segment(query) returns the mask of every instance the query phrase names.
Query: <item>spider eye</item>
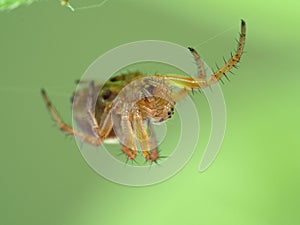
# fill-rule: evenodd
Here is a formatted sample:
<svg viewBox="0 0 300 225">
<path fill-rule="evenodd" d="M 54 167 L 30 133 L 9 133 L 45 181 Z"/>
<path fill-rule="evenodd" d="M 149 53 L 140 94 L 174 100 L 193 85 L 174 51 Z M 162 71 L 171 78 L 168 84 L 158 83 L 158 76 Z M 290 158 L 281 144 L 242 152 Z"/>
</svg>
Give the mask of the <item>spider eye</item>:
<svg viewBox="0 0 300 225">
<path fill-rule="evenodd" d="M 171 114 L 170 110 L 168 113 L 169 117 Z"/>
</svg>

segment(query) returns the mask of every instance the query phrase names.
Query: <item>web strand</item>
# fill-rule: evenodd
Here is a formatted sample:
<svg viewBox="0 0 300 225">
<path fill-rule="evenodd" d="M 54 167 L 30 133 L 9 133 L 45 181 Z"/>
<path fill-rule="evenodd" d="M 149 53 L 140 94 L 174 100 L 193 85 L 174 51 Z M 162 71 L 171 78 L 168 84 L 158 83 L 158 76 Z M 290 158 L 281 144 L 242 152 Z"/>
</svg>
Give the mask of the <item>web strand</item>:
<svg viewBox="0 0 300 225">
<path fill-rule="evenodd" d="M 102 3 L 87 6 L 79 7 L 78 8 L 71 6 L 72 5 L 68 2 L 64 5 L 67 7 L 72 11 L 84 10 L 89 9 L 102 7 L 105 3 L 109 1 L 110 0 L 105 0 L 101 2 Z"/>
</svg>

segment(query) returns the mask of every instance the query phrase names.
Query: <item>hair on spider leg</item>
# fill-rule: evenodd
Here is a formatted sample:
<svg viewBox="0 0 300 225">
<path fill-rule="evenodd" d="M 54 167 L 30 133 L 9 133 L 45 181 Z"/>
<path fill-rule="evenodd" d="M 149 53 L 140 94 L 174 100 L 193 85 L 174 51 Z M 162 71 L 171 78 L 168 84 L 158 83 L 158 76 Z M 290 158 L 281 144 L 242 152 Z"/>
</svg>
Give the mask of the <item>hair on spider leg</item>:
<svg viewBox="0 0 300 225">
<path fill-rule="evenodd" d="M 242 63 L 242 59 L 244 58 L 240 58 L 238 62 L 236 63 L 238 64 Z M 244 51 L 241 53 L 244 54 Z"/>
<path fill-rule="evenodd" d="M 130 160 L 132 164 L 133 166 L 135 162 L 136 165 L 140 165 L 139 164 L 135 158 L 131 159 L 127 158 L 128 160 L 126 161 L 129 161 Z"/>
<path fill-rule="evenodd" d="M 194 89 L 190 89 L 192 90 L 188 93 L 188 97 L 189 95 L 193 100 L 195 95 L 194 94 Z M 187 101 L 187 99 L 183 99 L 183 101 Z"/>
<path fill-rule="evenodd" d="M 237 65 L 233 65 L 234 68 L 237 69 L 240 67 Z"/>
<path fill-rule="evenodd" d="M 125 153 L 121 151 L 120 153 L 116 154 L 117 156 L 124 155 L 125 155 L 126 159 L 124 163 L 126 166 L 128 164 L 129 160 L 133 161 L 132 162 L 132 165 L 134 161 L 137 165 L 139 165 L 137 161 L 136 160 L 136 159 L 129 159 L 125 154 Z"/>
<path fill-rule="evenodd" d="M 198 89 L 196 90 L 201 94 L 203 94 L 202 90 L 200 88 Z"/>
<path fill-rule="evenodd" d="M 86 80 L 76 79 L 75 82 L 75 84 L 79 85 L 77 84 L 83 84 L 90 83 L 90 81 Z"/>
<path fill-rule="evenodd" d="M 144 160 L 143 164 L 146 165 L 144 164 L 148 163 L 148 161 L 145 157 Z"/>
<path fill-rule="evenodd" d="M 208 86 L 209 89 L 212 93 L 213 91 L 212 86 Z"/>
<path fill-rule="evenodd" d="M 153 163 L 154 162 L 150 162 L 150 164 L 148 170 L 149 172 L 151 170 Z"/>
<path fill-rule="evenodd" d="M 230 82 L 230 80 L 227 75 L 226 73 L 223 73 L 224 76 L 227 80 L 228 81 Z"/>
<path fill-rule="evenodd" d="M 239 41 L 236 37 L 235 40 L 238 45 L 239 43 Z M 241 34 L 240 33 L 240 35 L 241 35 Z"/>
<path fill-rule="evenodd" d="M 225 84 L 223 80 L 222 79 L 221 77 L 220 80 L 223 86 Z"/>
<path fill-rule="evenodd" d="M 157 161 L 159 160 L 154 160 L 156 161 L 153 161 L 156 165 L 161 167 L 161 164 Z"/>
<path fill-rule="evenodd" d="M 124 164 L 125 167 L 128 163 L 129 159 L 127 156 Z"/>
<path fill-rule="evenodd" d="M 153 160 L 155 161 L 150 161 L 149 172 L 151 170 L 152 166 L 153 164 L 154 166 L 153 162 L 154 163 L 158 166 L 160 166 L 162 165 L 158 163 L 157 160 Z"/>
<path fill-rule="evenodd" d="M 158 151 L 156 152 L 161 153 L 163 151 L 162 148 L 160 148 L 156 150 Z"/>
<path fill-rule="evenodd" d="M 157 160 L 164 159 L 165 158 L 169 158 L 169 156 L 161 155 L 160 154 Z M 158 148 L 158 152 L 159 154 L 164 150 L 160 148 L 159 150 Z"/>
<path fill-rule="evenodd" d="M 168 156 L 162 155 L 161 157 L 160 155 L 158 159 L 170 158 L 170 156 Z"/>
<path fill-rule="evenodd" d="M 162 148 L 159 148 L 157 152 L 160 154 L 160 153 L 164 151 Z M 159 158 L 165 158 L 169 156 L 167 156 L 159 156 Z"/>
<path fill-rule="evenodd" d="M 159 156 L 159 158 L 157 160 L 153 161 L 156 165 L 161 166 L 163 165 L 161 164 L 160 161 L 163 162 L 165 158 L 166 159 L 170 157 L 168 156 Z"/>
<path fill-rule="evenodd" d="M 238 64 L 241 64 L 242 62 L 241 58 L 238 62 Z"/>
<path fill-rule="evenodd" d="M 65 136 L 65 140 L 73 140 L 73 136 L 68 134 L 63 135 Z"/>
<path fill-rule="evenodd" d="M 229 72 L 233 75 L 237 75 L 235 73 L 230 70 L 227 72 Z"/>
</svg>

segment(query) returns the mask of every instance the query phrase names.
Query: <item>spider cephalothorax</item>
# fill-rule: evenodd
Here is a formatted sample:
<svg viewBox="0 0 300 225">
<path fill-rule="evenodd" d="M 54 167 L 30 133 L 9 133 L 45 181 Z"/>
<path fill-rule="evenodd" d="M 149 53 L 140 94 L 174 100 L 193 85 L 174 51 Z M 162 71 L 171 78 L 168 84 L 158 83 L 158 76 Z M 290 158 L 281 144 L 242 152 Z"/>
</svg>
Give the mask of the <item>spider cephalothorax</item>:
<svg viewBox="0 0 300 225">
<path fill-rule="evenodd" d="M 88 87 L 82 89 L 76 92 L 73 99 L 73 109 L 74 117 L 80 130 L 76 130 L 63 122 L 58 115 L 47 96 L 45 90 L 42 90 L 42 95 L 51 114 L 60 129 L 67 134 L 75 136 L 85 143 L 96 146 L 100 145 L 105 141 L 117 138 L 127 158 L 132 160 L 136 158 L 139 149 L 147 161 L 156 162 L 160 157 L 151 123 L 159 123 L 168 120 L 174 112 L 175 103 L 186 96 L 191 91 L 208 87 L 219 81 L 233 67 L 239 62 L 242 54 L 245 41 L 246 25 L 242 19 L 241 28 L 241 32 L 237 50 L 225 64 L 209 77 L 207 77 L 203 63 L 197 53 L 193 48 L 188 48 L 194 57 L 199 69 L 198 75 L 194 78 L 177 75 L 163 75 L 157 74 L 150 76 L 143 75 L 139 72 L 125 74 L 111 78 L 108 82 L 98 85 L 94 85 L 94 81 L 90 82 Z"/>
<path fill-rule="evenodd" d="M 137 102 L 138 108 L 138 109 L 141 113 L 143 118 L 147 118 L 148 119 L 153 123 L 159 123 L 164 121 L 170 118 L 174 113 L 174 108 L 175 102 L 170 102 L 160 97 L 154 96 L 152 97 L 144 98 Z"/>
</svg>

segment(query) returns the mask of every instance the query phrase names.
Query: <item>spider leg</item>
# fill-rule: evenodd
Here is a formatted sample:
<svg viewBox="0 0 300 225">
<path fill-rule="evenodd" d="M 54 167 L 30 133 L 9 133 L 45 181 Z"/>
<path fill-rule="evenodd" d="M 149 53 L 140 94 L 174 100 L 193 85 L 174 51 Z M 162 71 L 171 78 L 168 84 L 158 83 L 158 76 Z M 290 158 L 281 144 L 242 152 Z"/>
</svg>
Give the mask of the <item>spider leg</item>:
<svg viewBox="0 0 300 225">
<path fill-rule="evenodd" d="M 183 88 L 181 89 L 175 93 L 172 94 L 172 97 L 174 100 L 176 102 L 184 98 L 189 94 L 190 90 L 186 89 L 187 88 Z"/>
<path fill-rule="evenodd" d="M 131 122 L 130 117 L 127 112 L 125 112 L 121 115 L 121 119 L 120 124 L 122 128 L 122 132 L 123 134 L 121 138 L 120 142 L 122 145 L 122 150 L 126 156 L 127 158 L 132 160 L 135 159 L 137 152 L 135 140 Z"/>
<path fill-rule="evenodd" d="M 197 77 L 201 79 L 204 79 L 205 80 L 207 76 L 206 74 L 206 70 L 205 69 L 204 64 L 201 59 L 199 55 L 196 50 L 190 47 L 188 48 L 194 57 L 196 63 L 198 67 L 198 72 Z"/>
<path fill-rule="evenodd" d="M 243 20 L 241 20 L 241 30 L 240 37 L 238 42 L 238 46 L 236 51 L 226 63 L 213 74 L 207 82 L 207 86 L 210 86 L 214 84 L 220 80 L 222 76 L 223 76 L 228 72 L 234 67 L 235 67 L 238 62 L 239 62 L 241 57 L 243 53 L 243 49 L 245 44 L 246 26 L 245 21 Z"/>
<path fill-rule="evenodd" d="M 155 136 L 151 126 L 151 124 L 149 124 L 149 129 L 151 133 L 151 137 L 148 136 L 147 130 L 145 126 L 144 121 L 138 110 L 137 109 L 134 113 L 133 118 L 133 126 L 136 137 L 142 151 L 142 153 L 144 157 L 147 161 L 156 162 L 156 161 L 159 157 L 158 151 L 157 149 Z"/>
<path fill-rule="evenodd" d="M 146 128 L 145 128 L 143 119 L 139 112 L 140 111 L 135 111 L 133 117 L 133 128 L 138 142 L 143 152 L 143 154 L 145 157 L 146 158 L 147 153 L 146 151 L 150 149 L 150 144 L 148 134 Z"/>
<path fill-rule="evenodd" d="M 113 125 L 113 123 L 111 117 L 111 113 L 108 106 L 105 111 L 104 109 L 103 117 L 104 119 L 100 126 L 95 116 L 95 112 L 94 107 L 95 109 L 93 98 L 94 100 L 94 83 L 95 82 L 91 81 L 88 89 L 87 106 L 88 116 L 95 134 L 95 136 L 96 134 L 102 143 L 107 136 L 108 136 L 112 129 Z"/>
<path fill-rule="evenodd" d="M 78 79 L 76 81 L 75 79 L 75 84 L 87 84 L 91 82 L 92 81 Z"/>
<path fill-rule="evenodd" d="M 204 65 L 204 64 L 196 50 L 190 47 L 187 49 L 189 49 L 192 55 L 193 55 L 198 68 L 198 73 L 196 77 L 202 80 L 206 80 L 207 75 L 206 72 Z M 182 88 L 184 89 L 180 89 L 177 93 L 176 92 L 173 96 L 174 101 L 177 101 L 184 98 L 185 97 L 189 94 L 190 90 L 185 89 L 187 88 Z"/>
<path fill-rule="evenodd" d="M 164 81 L 172 86 L 173 86 L 184 89 L 188 94 L 191 90 L 195 89 L 199 89 L 207 86 L 207 81 L 199 78 L 195 78 L 182 76 L 176 75 L 161 75 L 157 74 L 154 76 L 160 76 Z"/>
<path fill-rule="evenodd" d="M 91 144 L 89 145 L 97 146 L 103 143 L 102 142 L 98 137 L 87 135 L 79 131 L 75 130 L 70 126 L 64 122 L 62 120 L 53 106 L 47 95 L 45 90 L 43 89 L 42 88 L 41 92 L 43 99 L 52 117 L 57 125 L 60 129 L 61 130 L 68 135 L 72 135 L 77 137 L 78 138 L 82 141 Z"/>
<path fill-rule="evenodd" d="M 122 149 L 121 147 L 123 153 L 126 155 L 127 159 L 134 160 L 136 157 L 137 151 L 130 148 L 124 145 L 122 145 Z"/>
<path fill-rule="evenodd" d="M 154 76 L 159 76 L 163 78 L 166 82 L 177 87 L 185 89 L 185 93 L 193 90 L 194 89 L 199 89 L 204 88 L 210 86 L 214 84 L 220 80 L 222 76 L 224 76 L 226 72 L 230 71 L 240 60 L 241 56 L 242 55 L 245 42 L 246 29 L 246 25 L 244 21 L 242 19 L 241 26 L 241 31 L 240 38 L 238 44 L 237 50 L 236 51 L 226 63 L 220 68 L 207 80 L 200 77 L 195 78 L 179 76 L 177 75 L 168 75 L 164 76 L 157 74 Z M 182 96 L 178 95 L 180 96 L 176 98 L 180 98 Z"/>
<path fill-rule="evenodd" d="M 89 87 L 88 86 L 87 96 L 86 101 L 87 99 L 87 111 L 89 116 L 90 122 L 91 120 L 93 131 L 94 129 L 95 134 L 98 134 L 100 129 L 98 123 L 98 122 L 95 117 L 94 104 L 93 97 L 94 99 L 94 81 L 91 81 Z"/>
<path fill-rule="evenodd" d="M 151 136 L 150 137 L 150 142 L 151 150 L 149 150 L 150 159 L 152 160 L 149 160 L 153 162 L 157 162 L 157 161 L 160 157 L 155 135 L 151 122 L 148 123 L 148 128 L 150 132 Z"/>
</svg>

